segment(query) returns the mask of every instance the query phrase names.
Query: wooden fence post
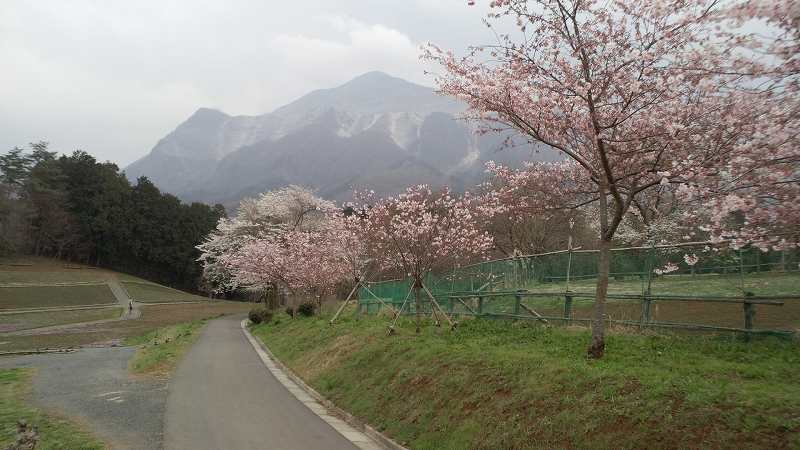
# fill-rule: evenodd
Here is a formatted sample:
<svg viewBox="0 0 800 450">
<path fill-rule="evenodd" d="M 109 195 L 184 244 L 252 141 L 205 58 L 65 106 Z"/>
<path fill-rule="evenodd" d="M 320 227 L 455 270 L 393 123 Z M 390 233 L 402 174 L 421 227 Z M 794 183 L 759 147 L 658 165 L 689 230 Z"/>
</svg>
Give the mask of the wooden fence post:
<svg viewBox="0 0 800 450">
<path fill-rule="evenodd" d="M 642 302 L 641 325 L 646 326 L 651 320 L 651 307 L 652 301 L 648 295 L 644 295 L 642 298 Z"/>
<path fill-rule="evenodd" d="M 522 290 L 518 290 L 515 296 L 514 311 L 514 315 L 518 315 L 520 314 L 521 294 Z"/>
<path fill-rule="evenodd" d="M 477 311 L 478 315 L 482 315 L 483 313 L 483 297 L 481 296 L 480 295 L 477 299 Z"/>
<path fill-rule="evenodd" d="M 571 322 L 572 316 L 572 303 L 573 299 L 572 295 L 566 294 L 568 295 L 565 295 L 564 314 L 565 322 L 568 326 Z"/>
<path fill-rule="evenodd" d="M 786 270 L 786 250 L 784 247 L 781 251 L 781 265 L 780 267 L 782 272 L 785 272 Z"/>
<path fill-rule="evenodd" d="M 745 301 L 743 305 L 744 309 L 744 326 L 746 331 L 745 338 L 748 342 L 752 336 L 750 332 L 753 328 L 753 323 L 755 315 L 755 304 Z"/>
</svg>

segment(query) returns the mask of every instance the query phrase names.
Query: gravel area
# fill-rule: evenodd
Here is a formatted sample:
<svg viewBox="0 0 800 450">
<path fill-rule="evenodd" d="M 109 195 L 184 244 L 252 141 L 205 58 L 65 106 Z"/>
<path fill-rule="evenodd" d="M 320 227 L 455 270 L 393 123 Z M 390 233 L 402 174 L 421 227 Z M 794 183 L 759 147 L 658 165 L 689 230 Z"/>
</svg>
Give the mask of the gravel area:
<svg viewBox="0 0 800 450">
<path fill-rule="evenodd" d="M 136 349 L 131 347 L 111 347 L 107 348 L 89 348 L 66 354 L 47 354 L 12 357 L 0 357 L 0 368 L 31 367 L 37 369 L 33 381 L 33 401 L 36 406 L 67 415 L 85 424 L 99 437 L 118 450 L 154 450 L 162 448 L 164 411 L 167 394 L 165 381 L 155 379 L 134 377 L 128 373 L 127 366 Z"/>
</svg>

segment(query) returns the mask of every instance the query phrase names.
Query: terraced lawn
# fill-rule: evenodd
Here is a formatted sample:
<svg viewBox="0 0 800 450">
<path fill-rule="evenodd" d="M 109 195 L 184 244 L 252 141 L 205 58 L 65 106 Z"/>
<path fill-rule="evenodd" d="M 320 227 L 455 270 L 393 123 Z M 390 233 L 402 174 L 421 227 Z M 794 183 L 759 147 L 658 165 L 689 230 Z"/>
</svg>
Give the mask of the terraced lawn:
<svg viewBox="0 0 800 450">
<path fill-rule="evenodd" d="M 114 304 L 116 300 L 108 285 L 97 285 L 53 286 L 0 287 L 0 310 L 5 310 L 19 308 L 29 308 L 109 304 Z"/>
<path fill-rule="evenodd" d="M 145 303 L 178 302 L 208 302 L 209 298 L 191 294 L 152 283 L 148 283 L 125 281 L 120 282 L 128 293 L 135 301 Z"/>
<path fill-rule="evenodd" d="M 157 329 L 173 325 L 216 317 L 225 314 L 244 314 L 251 309 L 253 305 L 249 303 L 222 301 L 216 301 L 212 303 L 188 304 L 177 303 L 169 305 L 146 305 L 142 307 L 142 317 L 135 320 L 129 320 L 90 325 L 68 332 L 27 336 L 0 336 L 0 352 L 52 348 L 68 348 L 100 343 L 116 342 L 121 344 L 126 338 L 143 335 Z"/>
<path fill-rule="evenodd" d="M 25 313 L 6 314 L 0 315 L 0 333 L 25 330 L 51 326 L 94 321 L 119 318 L 122 308 L 110 307 L 104 308 L 78 310 L 56 311 Z"/>
</svg>

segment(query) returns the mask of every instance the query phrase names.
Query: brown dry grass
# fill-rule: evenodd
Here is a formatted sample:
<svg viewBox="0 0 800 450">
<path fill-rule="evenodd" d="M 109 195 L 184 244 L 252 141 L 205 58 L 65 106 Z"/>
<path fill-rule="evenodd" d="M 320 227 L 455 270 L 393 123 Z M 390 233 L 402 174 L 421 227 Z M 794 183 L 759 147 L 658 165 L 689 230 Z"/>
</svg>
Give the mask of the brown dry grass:
<svg viewBox="0 0 800 450">
<path fill-rule="evenodd" d="M 329 370 L 335 369 L 338 365 L 359 348 L 359 344 L 353 335 L 343 335 L 336 338 L 329 347 L 316 349 L 316 351 L 312 351 L 303 356 L 298 362 L 296 370 L 299 375 L 305 379 L 311 379 Z"/>
<path fill-rule="evenodd" d="M 197 304 L 155 305 L 142 307 L 142 315 L 140 319 L 90 325 L 67 332 L 29 336 L 0 336 L 0 352 L 41 349 L 48 348 L 71 348 L 85 346 L 119 344 L 124 338 L 142 335 L 162 327 L 214 317 L 226 314 L 244 314 L 253 306 L 248 303 L 221 301 L 211 303 Z"/>
<path fill-rule="evenodd" d="M 53 311 L 26 313 L 0 315 L 0 332 L 8 332 L 60 325 L 111 319 L 119 318 L 121 312 L 121 308 L 117 307 L 79 310 Z"/>
</svg>

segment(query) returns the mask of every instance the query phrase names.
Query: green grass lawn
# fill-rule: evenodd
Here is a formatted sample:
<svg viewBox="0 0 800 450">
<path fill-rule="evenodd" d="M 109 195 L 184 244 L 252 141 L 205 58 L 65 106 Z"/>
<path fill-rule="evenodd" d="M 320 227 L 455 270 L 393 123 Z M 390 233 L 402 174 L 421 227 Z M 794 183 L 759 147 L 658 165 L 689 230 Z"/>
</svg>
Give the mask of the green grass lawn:
<svg viewBox="0 0 800 450">
<path fill-rule="evenodd" d="M 28 401 L 32 371 L 28 369 L 9 369 L 0 371 L 0 448 L 4 448 L 15 441 L 16 433 L 16 422 L 21 419 L 26 420 L 28 424 L 38 427 L 40 440 L 36 450 L 71 450 L 75 449 L 86 450 L 103 449 L 107 447 L 76 424 L 64 418 L 43 411 L 30 405 Z"/>
<path fill-rule="evenodd" d="M 170 374 L 181 358 L 199 336 L 199 332 L 208 320 L 204 319 L 158 329 L 144 335 L 129 338 L 125 340 L 125 345 L 135 345 L 140 347 L 129 363 L 129 367 L 132 373 L 159 376 L 165 376 Z"/>
<path fill-rule="evenodd" d="M 664 294 L 690 297 L 689 301 L 663 300 L 654 300 L 651 309 L 651 321 L 735 328 L 744 328 L 744 311 L 743 304 L 699 301 L 704 297 L 727 297 L 742 298 L 745 291 L 758 296 L 781 296 L 796 297 L 782 299 L 783 305 L 757 305 L 754 325 L 755 329 L 790 331 L 800 331 L 800 272 L 762 272 L 746 274 L 743 292 L 741 280 L 737 274 L 670 275 L 662 276 L 652 280 L 651 291 L 653 295 Z M 523 296 L 522 303 L 543 315 L 553 317 L 564 317 L 565 293 L 567 286 L 565 282 L 522 284 L 532 293 L 553 295 L 541 296 Z M 642 299 L 621 299 L 609 298 L 606 310 L 608 319 L 627 321 L 640 321 L 642 316 Z M 514 289 L 513 285 L 498 286 L 497 290 L 507 292 L 500 295 L 483 297 L 483 313 L 514 314 L 515 297 L 507 291 Z M 641 295 L 644 282 L 636 277 L 630 277 L 610 280 L 609 289 L 610 294 L 628 294 Z M 577 297 L 573 299 L 572 317 L 578 319 L 591 319 L 594 308 L 594 298 Z M 569 286 L 571 293 L 595 294 L 596 279 L 586 279 L 571 282 Z M 458 313 L 469 313 L 469 309 L 455 300 L 451 311 Z M 477 312 L 477 298 L 463 299 L 473 310 Z M 442 307 L 450 309 L 449 299 L 441 298 Z M 370 307 L 370 313 L 377 309 L 377 304 Z M 522 308 L 520 314 L 528 314 Z"/>
<path fill-rule="evenodd" d="M 742 304 L 734 303 L 687 301 L 661 300 L 651 302 L 651 321 L 658 322 L 680 323 L 692 325 L 705 325 L 732 328 L 744 328 L 744 309 Z M 800 299 L 785 299 L 783 305 L 756 305 L 754 323 L 755 329 L 770 330 L 800 331 Z M 641 321 L 642 303 L 640 299 L 609 299 L 606 305 L 606 314 L 609 319 L 624 321 Z M 534 310 L 541 315 L 553 318 L 564 318 L 564 294 L 555 294 L 547 297 L 522 297 L 522 304 Z M 513 294 L 484 298 L 482 313 L 487 314 L 514 314 L 515 300 Z M 594 316 L 594 298 L 574 298 L 572 308 L 572 318 L 588 320 Z M 456 313 L 470 313 L 468 309 L 458 301 L 454 301 L 452 311 Z M 476 298 L 463 299 L 474 311 L 478 310 Z M 442 304 L 445 310 L 449 310 L 448 299 L 442 299 Z M 519 315 L 529 314 L 522 307 Z M 372 305 L 370 311 L 374 312 L 378 305 Z"/>
<path fill-rule="evenodd" d="M 122 281 L 121 283 L 132 298 L 138 302 L 149 303 L 169 302 L 208 301 L 208 298 L 191 294 L 181 291 L 150 283 L 142 283 L 138 282 Z"/>
<path fill-rule="evenodd" d="M 704 274 L 692 275 L 688 274 L 668 275 L 654 278 L 651 285 L 651 293 L 656 294 L 713 296 L 743 296 L 743 290 L 758 295 L 768 296 L 781 295 L 791 295 L 800 296 L 800 272 L 760 272 L 758 273 L 747 273 L 743 279 L 737 274 Z M 609 293 L 641 294 L 646 281 L 633 276 L 629 276 L 622 279 L 611 279 L 609 283 Z M 524 286 L 532 291 L 541 292 L 564 292 L 566 288 L 566 282 L 553 282 L 549 283 L 532 283 Z M 595 292 L 596 279 L 584 279 L 570 282 L 570 290 L 578 292 Z"/>
<path fill-rule="evenodd" d="M 386 337 L 386 318 L 348 316 L 331 328 L 326 317 L 306 319 L 281 318 L 279 322 L 255 326 L 254 331 L 281 360 L 333 402 L 414 449 L 633 448 L 800 448 L 800 344 L 795 340 L 765 338 L 746 343 L 731 336 L 694 336 L 641 333 L 620 329 L 608 335 L 606 358 L 594 362 L 584 356 L 590 333 L 582 328 L 544 327 L 525 322 L 467 320 L 454 332 L 428 326 L 419 337 L 413 334 L 413 325 L 403 318 L 396 336 Z"/>
<path fill-rule="evenodd" d="M 117 302 L 108 285 L 77 285 L 75 286 L 42 286 L 20 287 L 0 287 L 0 309 L 29 308 L 86 305 L 111 304 Z"/>
<path fill-rule="evenodd" d="M 12 314 L 0 315 L 0 332 L 9 332 L 51 326 L 119 318 L 122 311 L 120 308 L 113 307 L 103 308 L 80 310 L 56 311 Z"/>
<path fill-rule="evenodd" d="M 103 282 L 108 278 L 106 273 L 92 270 L 75 270 L 53 271 L 40 272 L 30 271 L 6 271 L 0 270 L 0 284 L 16 284 L 59 283 L 84 282 Z"/>
</svg>

